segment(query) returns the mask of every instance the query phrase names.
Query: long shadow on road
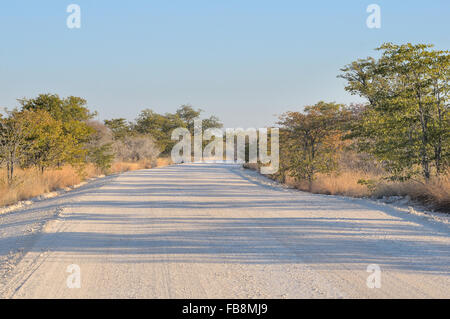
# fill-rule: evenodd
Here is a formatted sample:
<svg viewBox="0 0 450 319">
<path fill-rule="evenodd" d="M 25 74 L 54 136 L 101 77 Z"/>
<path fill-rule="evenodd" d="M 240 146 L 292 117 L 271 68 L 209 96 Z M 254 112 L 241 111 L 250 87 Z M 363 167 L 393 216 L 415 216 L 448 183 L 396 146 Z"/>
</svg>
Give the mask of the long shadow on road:
<svg viewBox="0 0 450 319">
<path fill-rule="evenodd" d="M 68 231 L 45 234 L 45 249 L 64 254 L 54 254 L 49 258 L 70 259 L 76 254 L 79 258 L 100 260 L 107 255 L 104 262 L 133 263 L 175 262 L 182 263 L 193 263 L 197 262 L 259 264 L 314 263 L 325 269 L 342 265 L 362 269 L 372 263 L 381 264 L 391 268 L 445 276 L 450 274 L 449 246 L 434 239 L 449 236 L 446 232 L 423 233 L 423 229 L 414 223 L 405 223 L 391 216 L 381 214 L 352 216 L 352 212 L 361 212 L 368 207 L 356 202 L 333 198 L 326 200 L 322 197 L 304 193 L 294 194 L 269 187 L 259 187 L 258 182 L 248 183 L 239 171 L 222 166 L 211 166 L 206 177 L 205 169 L 192 165 L 134 172 L 121 175 L 120 180 L 112 178 L 96 185 L 88 186 L 33 208 L 28 213 L 70 205 L 72 211 L 64 217 L 64 222 L 97 223 L 103 227 L 113 227 L 116 232 L 98 231 Z M 3 219 L 3 227 L 17 227 L 21 221 Z M 21 238 L 11 236 L 0 239 L 0 247 Z M 242 216 L 226 216 L 226 212 L 242 212 Z M 226 179 L 222 178 L 224 172 L 233 172 Z M 30 248 L 37 251 L 41 246 Z M 310 215 L 318 212 L 323 215 Z M 326 217 L 329 212 L 333 217 Z"/>
</svg>

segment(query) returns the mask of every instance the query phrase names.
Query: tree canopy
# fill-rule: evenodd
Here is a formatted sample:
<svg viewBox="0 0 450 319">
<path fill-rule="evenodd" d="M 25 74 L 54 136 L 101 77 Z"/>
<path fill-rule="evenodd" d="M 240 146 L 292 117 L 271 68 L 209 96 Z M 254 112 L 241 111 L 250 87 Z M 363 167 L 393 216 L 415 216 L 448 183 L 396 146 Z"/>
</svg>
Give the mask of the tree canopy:
<svg viewBox="0 0 450 319">
<path fill-rule="evenodd" d="M 343 68 L 340 77 L 347 81 L 346 90 L 367 99 L 368 103 L 360 120 L 353 127 L 351 136 L 358 139 L 360 150 L 371 153 L 384 163 L 395 179 L 410 178 L 418 173 L 417 167 L 421 167 L 421 173 L 427 180 L 433 174 L 439 175 L 448 167 L 450 160 L 450 139 L 449 94 L 450 60 L 449 51 L 433 50 L 431 45 L 419 44 L 415 45 L 411 44 L 398 45 L 387 43 L 376 49 L 382 53 L 379 59 L 370 58 L 357 60 Z"/>
</svg>

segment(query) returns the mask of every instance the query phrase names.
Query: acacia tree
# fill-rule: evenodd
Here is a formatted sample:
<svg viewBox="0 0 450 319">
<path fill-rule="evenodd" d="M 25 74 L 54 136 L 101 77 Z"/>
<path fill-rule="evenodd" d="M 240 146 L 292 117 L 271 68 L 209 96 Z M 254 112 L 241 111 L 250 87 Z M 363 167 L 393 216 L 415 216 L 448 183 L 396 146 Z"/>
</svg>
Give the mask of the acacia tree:
<svg viewBox="0 0 450 319">
<path fill-rule="evenodd" d="M 312 106 L 308 106 L 304 108 L 304 113 L 298 112 L 288 112 L 282 115 L 278 124 L 281 124 L 281 149 L 280 153 L 283 157 L 280 159 L 283 175 L 287 173 L 299 180 L 304 180 L 308 181 L 310 189 L 317 173 L 329 173 L 337 169 L 337 157 L 339 149 L 343 146 L 341 139 L 343 132 L 343 123 L 350 114 L 342 104 L 320 102 Z"/>
<path fill-rule="evenodd" d="M 367 99 L 368 104 L 360 121 L 353 127 L 351 136 L 357 138 L 360 150 L 370 153 L 384 163 L 394 179 L 407 179 L 416 174 L 416 167 L 421 166 L 421 172 L 425 179 L 429 179 L 432 173 L 432 163 L 434 163 L 434 173 L 439 174 L 449 166 L 450 149 L 449 130 L 450 126 L 449 109 L 449 78 L 450 58 L 449 51 L 430 50 L 431 45 L 417 44 L 396 45 L 387 43 L 376 49 L 383 52 L 378 60 L 371 58 L 356 61 L 343 68 L 341 77 L 347 80 L 346 90 Z"/>
</svg>

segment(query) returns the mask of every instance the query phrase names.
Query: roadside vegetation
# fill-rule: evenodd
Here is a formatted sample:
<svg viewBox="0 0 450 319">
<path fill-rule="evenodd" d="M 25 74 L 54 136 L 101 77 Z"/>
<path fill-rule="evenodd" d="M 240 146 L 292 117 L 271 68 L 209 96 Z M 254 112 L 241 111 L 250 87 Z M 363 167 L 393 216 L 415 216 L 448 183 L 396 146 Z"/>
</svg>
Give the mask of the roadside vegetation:
<svg viewBox="0 0 450 319">
<path fill-rule="evenodd" d="M 377 197 L 406 196 L 439 210 L 450 212 L 450 179 L 449 175 L 450 153 L 449 81 L 450 75 L 450 51 L 433 50 L 431 45 L 395 45 L 388 42 L 377 49 L 381 53 L 379 58 L 359 59 L 344 67 L 339 77 L 346 81 L 346 90 L 365 99 L 367 103 L 356 105 L 346 105 L 322 102 L 304 107 L 303 112 L 288 112 L 281 115 L 278 123 L 280 127 L 280 171 L 271 178 L 303 190 L 317 193 Z"/>
<path fill-rule="evenodd" d="M 11 204 L 46 193 L 78 184 L 86 179 L 106 174 L 118 173 L 133 170 L 170 165 L 169 155 L 171 147 L 170 135 L 173 128 L 180 127 L 193 128 L 193 119 L 200 116 L 202 110 L 197 110 L 188 105 L 183 105 L 174 113 L 159 114 L 151 110 L 142 110 L 135 122 L 129 122 L 122 118 L 107 120 L 103 123 L 93 120 L 96 114 L 88 109 L 86 100 L 73 96 L 62 98 L 55 94 L 42 94 L 35 98 L 18 100 L 20 107 L 10 111 L 6 110 L 0 116 L 0 207 Z M 215 116 L 204 120 L 205 127 L 221 127 L 222 125 Z"/>
<path fill-rule="evenodd" d="M 450 212 L 450 129 L 449 105 L 450 51 L 435 50 L 429 45 L 397 45 L 386 43 L 377 49 L 379 58 L 359 59 L 342 68 L 339 77 L 346 81 L 346 91 L 365 99 L 366 103 L 347 105 L 323 101 L 304 107 L 302 111 L 287 112 L 279 116 L 280 140 L 280 170 L 271 178 L 308 192 L 361 197 L 378 197 L 407 196 L 434 209 Z M 185 104 L 174 113 L 159 114 L 149 109 L 143 110 L 132 123 L 122 118 L 106 120 L 102 123 L 94 120 L 96 114 L 88 109 L 86 100 L 71 96 L 62 98 L 55 94 L 42 94 L 35 98 L 18 100 L 20 107 L 0 114 L 0 207 L 44 193 L 76 184 L 86 178 L 106 174 L 159 166 L 168 164 L 171 150 L 175 142 L 170 139 L 174 128 L 185 127 L 193 134 L 195 119 L 200 117 L 202 111 Z M 222 124 L 217 117 L 212 116 L 202 121 L 202 129 L 221 128 Z M 246 165 L 256 169 L 260 165 Z"/>
</svg>

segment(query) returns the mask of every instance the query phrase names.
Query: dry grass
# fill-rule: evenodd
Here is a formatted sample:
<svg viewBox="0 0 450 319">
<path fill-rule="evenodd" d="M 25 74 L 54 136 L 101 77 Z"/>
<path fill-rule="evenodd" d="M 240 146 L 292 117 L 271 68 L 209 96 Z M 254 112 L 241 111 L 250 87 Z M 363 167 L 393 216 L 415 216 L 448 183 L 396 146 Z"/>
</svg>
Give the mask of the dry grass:
<svg viewBox="0 0 450 319">
<path fill-rule="evenodd" d="M 343 172 L 339 174 L 328 175 L 324 174 L 319 174 L 312 184 L 311 192 L 315 193 L 331 195 L 341 195 L 355 197 L 364 197 L 369 196 L 371 192 L 367 186 L 358 183 L 358 181 L 362 179 L 369 180 L 375 177 L 361 172 Z M 297 188 L 308 191 L 308 183 L 298 183 Z"/>
<path fill-rule="evenodd" d="M 20 201 L 25 200 L 50 192 L 62 189 L 79 184 L 85 179 L 99 176 L 103 173 L 93 165 L 89 164 L 80 171 L 71 166 L 65 166 L 60 169 L 51 169 L 46 171 L 42 174 L 36 169 L 16 170 L 15 179 L 13 185 L 9 186 L 6 181 L 6 171 L 0 168 L 0 207 L 8 205 L 14 204 Z M 172 164 L 169 158 L 160 158 L 152 165 L 146 162 L 132 163 L 118 162 L 113 164 L 109 173 L 118 173 L 135 170 L 166 166 Z"/>
<path fill-rule="evenodd" d="M 87 165 L 81 172 L 70 166 L 66 166 L 60 169 L 54 169 L 45 171 L 43 174 L 36 169 L 16 170 L 16 173 L 13 185 L 9 186 L 6 182 L 6 173 L 4 170 L 0 170 L 0 207 L 3 206 L 13 204 L 19 201 L 31 198 L 50 192 L 78 184 L 85 178 L 89 178 L 100 174 L 100 172 L 92 165 Z"/>
<path fill-rule="evenodd" d="M 433 209 L 446 212 L 450 212 L 450 175 L 443 176 L 439 178 L 436 177 L 431 179 L 427 182 L 423 181 L 388 182 L 383 179 L 384 175 L 369 173 L 355 170 L 353 171 L 344 171 L 338 174 L 327 175 L 325 174 L 318 174 L 311 186 L 307 182 L 297 181 L 291 177 L 286 178 L 285 184 L 303 191 L 310 191 L 313 193 L 332 195 L 340 195 L 354 197 L 373 197 L 378 198 L 394 196 L 408 196 L 413 200 L 424 204 Z M 372 187 L 358 183 L 359 180 L 373 181 Z M 257 164 L 246 164 L 245 167 L 251 169 L 258 170 Z"/>
<path fill-rule="evenodd" d="M 441 211 L 450 212 L 450 175 L 439 177 L 434 177 L 427 182 L 421 181 L 414 181 L 383 183 L 378 184 L 373 194 L 375 197 L 392 196 L 408 196 L 412 199 L 427 205 Z"/>
<path fill-rule="evenodd" d="M 110 168 L 111 173 L 121 173 L 129 171 L 137 170 L 142 169 L 150 168 L 152 167 L 144 162 L 132 163 L 134 162 L 117 162 L 112 164 L 111 169 Z"/>
<path fill-rule="evenodd" d="M 372 193 L 367 186 L 358 183 L 359 180 L 363 179 L 367 180 L 376 179 L 375 175 L 363 172 L 349 171 L 345 171 L 338 174 L 326 175 L 328 174 L 318 174 L 312 184 L 312 185 L 305 181 L 296 181 L 293 177 L 287 176 L 284 183 L 285 184 L 293 188 L 314 193 L 332 195 L 341 195 L 355 197 L 363 197 L 368 196 Z M 243 167 L 250 169 L 259 171 L 259 167 L 258 164 L 247 164 Z M 268 176 L 274 179 L 274 176 Z"/>
<path fill-rule="evenodd" d="M 172 164 L 171 159 L 169 158 L 159 158 L 157 159 L 153 163 L 151 162 L 146 161 L 134 162 L 116 162 L 112 164 L 111 169 L 110 168 L 111 173 L 121 173 L 129 171 L 137 170 L 142 169 L 148 169 L 158 167 L 162 167 L 167 166 Z"/>
<path fill-rule="evenodd" d="M 323 174 L 319 174 L 315 180 L 313 181 L 311 187 L 307 181 L 297 181 L 291 177 L 286 178 L 285 184 L 289 186 L 300 190 L 319 194 L 334 195 L 340 195 L 354 197 L 365 197 L 370 196 L 371 192 L 367 186 L 357 183 L 361 178 L 366 179 L 370 179 L 374 177 L 364 173 L 342 172 L 343 173 L 330 175 Z"/>
<path fill-rule="evenodd" d="M 433 209 L 446 212 L 450 212 L 450 175 L 439 177 L 435 177 L 427 181 L 420 181 L 412 180 L 404 182 L 388 182 L 382 179 L 383 176 L 378 176 L 360 172 L 344 172 L 338 175 L 319 175 L 313 183 L 311 192 L 332 195 L 341 195 L 353 197 L 373 197 L 378 198 L 394 196 L 408 196 L 415 201 L 424 204 Z M 373 188 L 357 183 L 361 179 L 374 181 Z M 307 192 L 309 186 L 305 183 L 296 183 L 291 181 L 296 187 Z"/>
<path fill-rule="evenodd" d="M 158 158 L 156 162 L 156 167 L 164 167 L 170 165 L 174 164 L 173 163 L 171 159 L 172 158 L 164 157 L 160 157 L 162 158 Z"/>
</svg>

